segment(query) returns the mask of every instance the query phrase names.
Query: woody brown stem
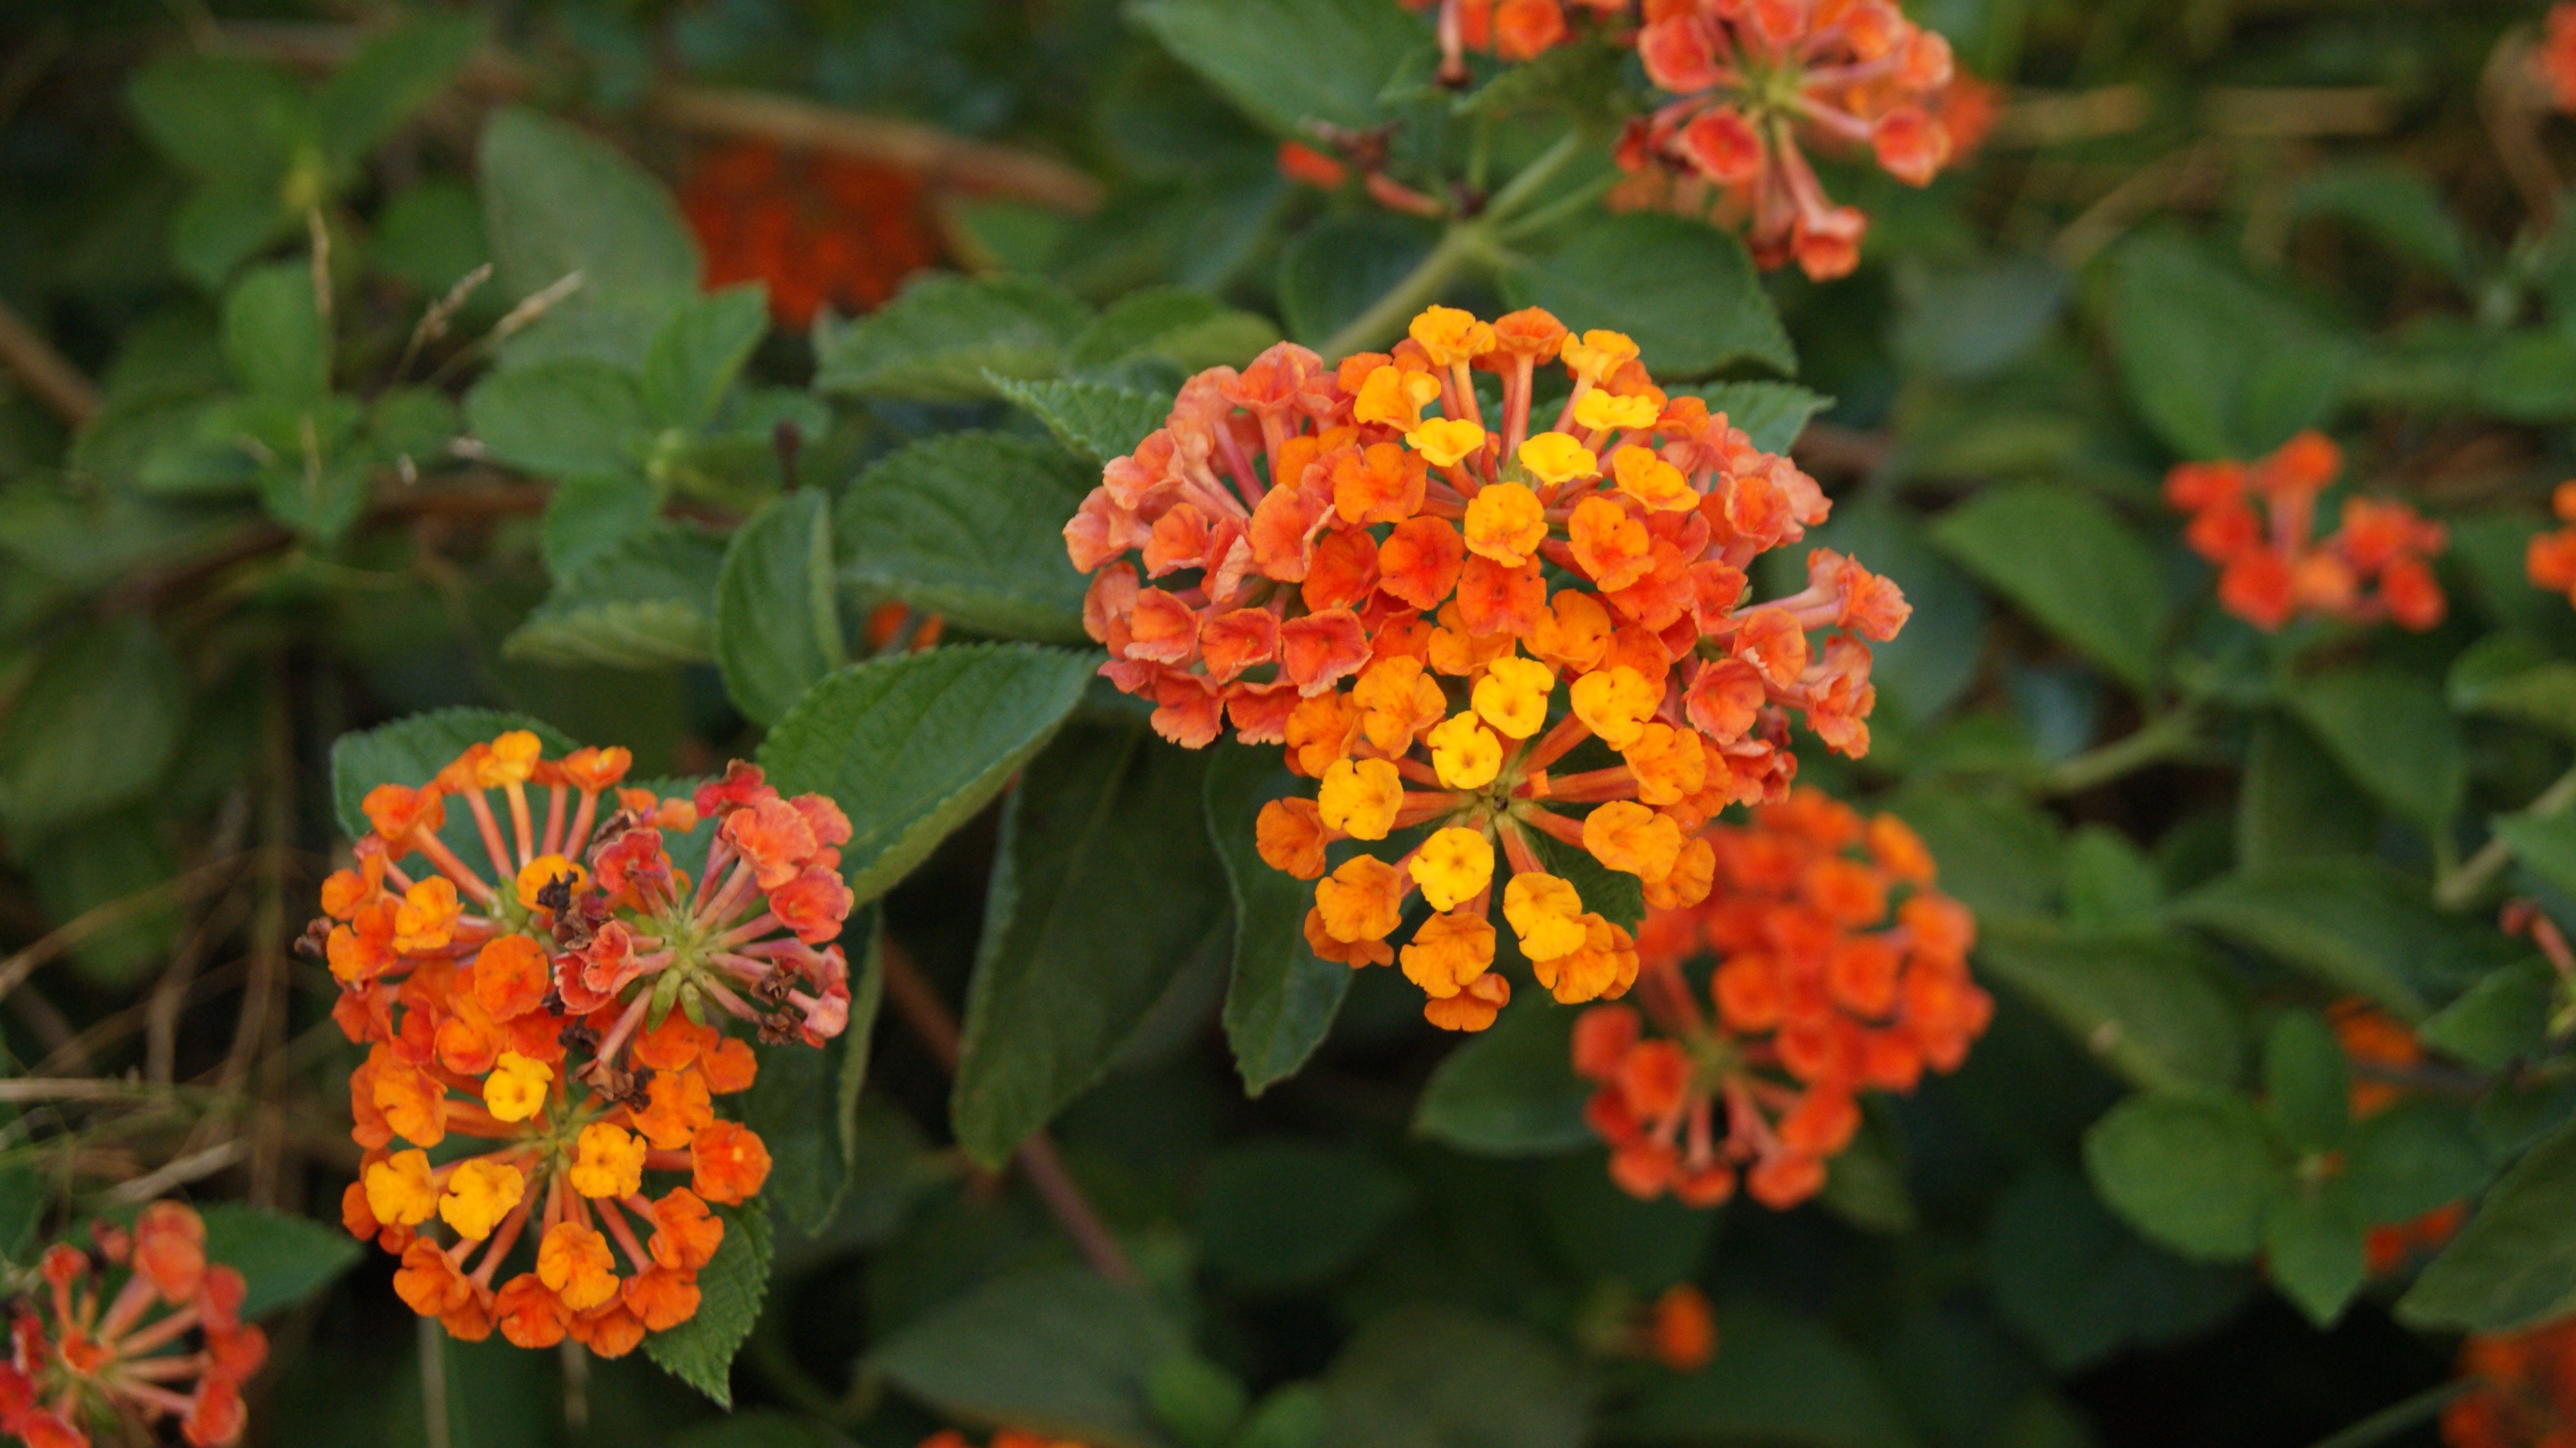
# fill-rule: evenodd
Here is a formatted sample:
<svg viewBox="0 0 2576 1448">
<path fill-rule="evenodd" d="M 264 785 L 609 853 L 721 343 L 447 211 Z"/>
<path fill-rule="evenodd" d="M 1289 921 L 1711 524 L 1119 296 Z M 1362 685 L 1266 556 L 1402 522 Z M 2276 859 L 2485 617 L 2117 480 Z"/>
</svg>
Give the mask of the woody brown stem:
<svg viewBox="0 0 2576 1448">
<path fill-rule="evenodd" d="M 94 383 L 13 310 L 0 303 L 0 361 L 50 411 L 70 428 L 79 429 L 94 419 L 104 404 Z"/>
<path fill-rule="evenodd" d="M 1022 1143 L 1015 1156 L 1024 1176 L 1094 1270 L 1113 1282 L 1134 1283 L 1138 1275 L 1119 1243 L 1066 1170 L 1049 1136 L 1041 1130 Z M 888 937 L 881 946 L 886 998 L 947 1073 L 954 1076 L 960 1057 L 960 1031 L 953 1012 L 900 944 Z"/>
</svg>

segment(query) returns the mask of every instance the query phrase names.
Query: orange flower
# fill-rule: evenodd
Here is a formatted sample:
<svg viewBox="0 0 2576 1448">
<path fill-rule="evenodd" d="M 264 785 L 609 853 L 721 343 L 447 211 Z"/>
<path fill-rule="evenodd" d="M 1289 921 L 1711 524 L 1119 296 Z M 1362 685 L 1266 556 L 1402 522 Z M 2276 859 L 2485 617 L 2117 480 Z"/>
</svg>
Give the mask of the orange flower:
<svg viewBox="0 0 2576 1448">
<path fill-rule="evenodd" d="M 918 179 L 907 170 L 836 155 L 789 153 L 767 142 L 745 141 L 716 146 L 700 156 L 680 188 L 678 202 L 706 258 L 705 284 L 711 289 L 757 280 L 766 284 L 772 314 L 781 326 L 804 329 L 827 307 L 857 313 L 887 301 L 906 277 L 938 263 L 941 250 Z"/>
<path fill-rule="evenodd" d="M 2576 1319 L 2563 1319 L 2516 1333 L 2473 1335 L 2462 1342 L 2456 1375 L 2471 1386 L 2445 1407 L 2440 1421 L 2447 1448 L 2557 1448 L 2576 1441 Z"/>
<path fill-rule="evenodd" d="M 2576 3 L 2560 3 L 2552 6 L 2545 19 L 2545 38 L 2533 55 L 2533 62 L 2555 105 L 2561 111 L 2576 114 Z"/>
<path fill-rule="evenodd" d="M 10 1353 L 0 1357 L 0 1431 L 36 1448 L 86 1448 L 88 1431 L 113 1422 L 121 1438 L 158 1441 L 153 1425 L 175 1419 L 182 1439 L 197 1448 L 218 1448 L 240 1441 L 247 1421 L 239 1385 L 262 1367 L 267 1349 L 263 1332 L 238 1320 L 246 1284 L 235 1269 L 206 1262 L 204 1224 L 194 1209 L 167 1201 L 147 1204 L 130 1229 L 92 1223 L 93 1254 L 64 1242 L 46 1250 L 15 1308 Z"/>
<path fill-rule="evenodd" d="M 2165 493 L 2169 505 L 2192 516 L 2185 540 L 2203 557 L 2220 566 L 2219 599 L 2226 610 L 2270 633 L 2298 616 L 2334 617 L 2356 622 L 2388 620 L 2417 633 L 2437 626 L 2447 605 L 2428 563 L 2446 547 L 2446 531 L 2399 502 L 2353 497 L 2343 503 L 2341 528 L 2321 543 L 2313 540 L 2318 497 L 2342 469 L 2341 449 L 2320 433 L 2300 433 L 2261 462 L 2180 463 L 2167 474 Z M 2543 580 L 2543 540 L 2535 539 L 2529 564 L 2535 584 Z"/>
<path fill-rule="evenodd" d="M 1757 806 L 1751 827 L 1712 826 L 1696 844 L 1709 845 L 1713 884 L 1703 904 L 1654 911 L 1639 936 L 1640 998 L 1660 1035 L 1648 1036 L 1635 1008 L 1597 1006 L 1578 1021 L 1573 1048 L 1574 1069 L 1599 1085 L 1586 1117 L 1612 1148 L 1612 1178 L 1633 1194 L 1708 1205 L 1732 1195 L 1739 1171 L 1748 1194 L 1775 1209 L 1795 1205 L 1822 1187 L 1826 1161 L 1846 1148 L 1862 1123 L 1856 1093 L 1864 1089 L 1911 1090 L 1924 1069 L 1953 1070 L 1991 1018 L 1992 1002 L 1966 972 L 1974 924 L 1959 906 L 1931 890 L 1931 862 L 1910 830 L 1890 820 L 1871 821 L 1813 791 L 1798 791 L 1780 803 Z M 1683 970 L 1704 948 L 1719 957 L 1707 985 L 1715 1016 L 1703 1014 Z"/>
<path fill-rule="evenodd" d="M 1430 307 L 1393 352 L 1326 362 L 1292 343 L 1189 380 L 1162 427 L 1105 470 L 1065 532 L 1069 557 L 1092 574 L 1084 624 L 1110 655 L 1102 671 L 1119 689 L 1154 702 L 1153 727 L 1188 748 L 1215 743 L 1230 719 L 1240 740 L 1284 743 L 1291 772 L 1319 782 L 1314 795 L 1266 804 L 1254 828 L 1263 860 L 1317 888 L 1304 931 L 1317 954 L 1357 966 L 1393 963 L 1408 899 L 1420 888 L 1440 915 L 1401 956 L 1437 1025 L 1481 1030 L 1507 990 L 1485 967 L 1499 906 L 1551 995 L 1567 1003 L 1620 996 L 1637 976 L 1635 940 L 1538 861 L 1547 839 L 1638 877 L 1657 905 L 1684 909 L 1708 895 L 1717 862 L 1694 831 L 1725 806 L 1784 798 L 1796 761 L 1786 752 L 1793 713 L 1837 752 L 1864 754 L 1873 702 L 1866 643 L 1895 637 L 1910 611 L 1897 587 L 1834 551 L 1813 550 L 1804 590 L 1756 605 L 1746 570 L 1762 551 L 1799 542 L 1830 510 L 1817 483 L 1695 400 L 1656 390 L 1631 337 L 1599 329 L 1577 335 L 1535 308 L 1489 323 L 1454 308 Z M 1412 854 L 1359 853 L 1326 873 L 1331 844 L 1430 839 Z M 1541 363 L 1562 364 L 1568 389 L 1551 416 L 1534 416 Z M 1558 763 L 1596 737 L 1617 762 L 1559 776 Z M 1499 408 L 1482 404 L 1476 371 L 1500 378 Z"/>
</svg>

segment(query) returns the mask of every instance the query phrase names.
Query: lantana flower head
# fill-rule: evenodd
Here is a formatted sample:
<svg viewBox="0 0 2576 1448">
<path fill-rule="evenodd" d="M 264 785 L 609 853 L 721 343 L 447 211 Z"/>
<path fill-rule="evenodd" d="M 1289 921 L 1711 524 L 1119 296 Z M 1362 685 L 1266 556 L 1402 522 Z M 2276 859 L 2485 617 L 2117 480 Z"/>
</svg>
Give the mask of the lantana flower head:
<svg viewBox="0 0 2576 1448">
<path fill-rule="evenodd" d="M 2560 483 L 2552 494 L 2552 508 L 2561 526 L 2533 537 L 2527 547 L 2525 562 L 2527 579 L 2536 587 L 2567 596 L 2572 605 L 2576 605 L 2576 479 Z"/>
<path fill-rule="evenodd" d="M 1678 908 L 1706 896 L 1713 860 L 1699 827 L 1727 805 L 1784 798 L 1795 767 L 1787 730 L 1792 710 L 1831 748 L 1856 756 L 1868 748 L 1870 640 L 1892 639 L 1910 611 L 1896 586 L 1829 549 L 1811 552 L 1805 590 L 1756 604 L 1745 570 L 1762 551 L 1799 541 L 1829 510 L 1816 482 L 1690 397 L 1656 389 L 1624 334 L 1571 331 L 1537 308 L 1488 321 L 1434 306 L 1391 354 L 1356 354 L 1333 366 L 1292 343 L 1191 379 L 1164 426 L 1117 460 L 1063 531 L 1075 566 L 1092 575 L 1084 616 L 1116 687 L 1153 702 L 1152 724 L 1166 739 L 1198 749 L 1231 728 L 1242 742 L 1279 745 L 1316 794 L 1272 802 L 1257 821 L 1261 857 L 1316 888 L 1304 932 L 1317 953 L 1358 967 L 1397 961 L 1396 934 L 1417 894 L 1433 912 L 1400 951 L 1434 1024 L 1471 1031 L 1489 1026 L 1511 990 L 1493 966 L 1500 914 L 1542 987 L 1568 1005 L 1623 994 L 1637 975 L 1635 940 L 1545 858 L 1578 852 L 1640 880 L 1648 902 Z M 1540 367 L 1570 384 L 1562 402 L 1538 403 Z"/>
<path fill-rule="evenodd" d="M 1982 128 L 1983 104 L 1956 111 L 1946 99 L 1957 75 L 1947 39 L 1908 20 L 1891 0 L 1646 0 L 1636 47 L 1649 79 L 1675 98 L 1632 124 L 1618 152 L 1629 170 L 1687 176 L 1716 190 L 1721 216 L 1743 222 L 1756 261 L 1773 268 L 1794 259 L 1812 279 L 1845 276 L 1856 266 L 1868 218 L 1827 198 L 1805 150 L 1812 145 L 1872 154 L 1881 168 L 1907 184 L 1924 186 L 1976 137 L 1954 134 L 1952 121 L 1965 115 Z"/>
<path fill-rule="evenodd" d="M 40 1256 L 32 1290 L 13 1306 L 9 1356 L 0 1363 L 0 1431 L 34 1448 L 85 1448 L 96 1434 L 114 1442 L 144 1441 L 160 1421 L 175 1421 L 185 1442 L 200 1448 L 237 1443 L 247 1426 L 241 1386 L 265 1361 L 267 1346 L 263 1331 L 238 1319 L 246 1288 L 238 1271 L 206 1260 L 204 1221 L 186 1205 L 161 1200 L 145 1207 L 130 1227 L 93 1225 L 93 1251 L 58 1243 Z"/>
<path fill-rule="evenodd" d="M 1829 1159 L 1848 1146 L 1859 1126 L 1863 1091 L 1912 1091 L 1924 1070 L 1954 1070 L 1992 1018 L 1992 1001 L 1967 970 L 1975 923 L 1966 909 L 1936 890 L 1934 863 L 1917 835 L 1893 816 L 1869 817 L 1809 789 L 1756 808 L 1749 826 L 1711 825 L 1716 879 L 1704 902 L 1652 913 L 1639 936 L 1644 1014 L 1627 1005 L 1594 1007 L 1577 1020 L 1573 1068 L 1597 1086 L 1586 1119 L 1611 1148 L 1610 1175 L 1622 1189 L 1648 1200 L 1668 1193 L 1693 1207 L 1722 1203 L 1741 1182 L 1756 1201 L 1784 1210 L 1822 1189 Z M 1714 956 L 1706 1011 L 1683 966 L 1704 952 Z"/>
<path fill-rule="evenodd" d="M 2466 1390 L 2444 1407 L 2440 1422 L 2446 1448 L 2527 1448 L 2576 1442 L 2576 1318 L 2564 1318 L 2517 1332 L 2470 1335 L 2461 1345 L 2456 1371 Z"/>
<path fill-rule="evenodd" d="M 1443 57 L 1438 75 L 1443 84 L 1462 85 L 1469 79 L 1463 53 L 1470 51 L 1491 53 L 1506 61 L 1530 61 L 1572 38 L 1574 20 L 1587 12 L 1598 22 L 1621 19 L 1630 8 L 1630 0 L 1402 0 L 1409 10 L 1437 9 L 1435 25 Z"/>
<path fill-rule="evenodd" d="M 345 1225 L 401 1258 L 396 1292 L 459 1339 L 480 1340 L 497 1327 L 513 1344 L 545 1348 L 569 1336 L 610 1357 L 692 1316 L 700 1300 L 695 1276 L 720 1246 L 725 1225 L 708 1204 L 743 1204 L 762 1189 L 770 1157 L 755 1132 L 716 1115 L 715 1100 L 751 1087 L 758 1064 L 749 1044 L 718 1029 L 730 1018 L 768 1042 L 819 1045 L 847 1025 L 848 969 L 836 939 L 852 902 L 837 856 L 851 832 L 838 807 L 817 795 L 785 800 L 742 762 L 682 800 L 617 787 L 630 764 L 624 750 L 585 749 L 546 761 L 534 734 L 516 730 L 468 749 L 423 788 L 380 785 L 364 801 L 374 832 L 356 845 L 356 865 L 328 879 L 314 935 L 344 990 L 334 1018 L 369 1054 L 350 1080 L 354 1138 L 367 1154 L 342 1203 Z M 666 832 L 688 833 L 711 825 L 703 876 L 694 882 L 672 857 Z M 439 833 L 452 813 L 469 818 L 492 875 L 471 868 Z M 434 1165 L 427 1154 L 453 1133 L 490 1146 Z"/>
<path fill-rule="evenodd" d="M 2419 633 L 2439 625 L 2448 607 L 2429 562 L 2446 548 L 2447 532 L 2400 501 L 2353 496 L 2343 501 L 2340 528 L 2321 541 L 2315 537 L 2320 497 L 2344 470 L 2341 449 L 2325 435 L 2309 430 L 2258 462 L 2184 463 L 2171 470 L 2164 485 L 2168 505 L 2191 516 L 2185 538 L 2194 551 L 2220 567 L 2219 600 L 2227 611 L 2269 633 L 2297 617 L 2329 617 L 2355 622 L 2390 621 Z"/>
<path fill-rule="evenodd" d="M 1071 1440 L 1054 1439 L 1043 1435 L 1006 1428 L 994 1431 L 985 1448 L 1087 1448 L 1084 1444 Z M 923 1441 L 919 1448 L 975 1448 L 971 1440 L 957 1429 L 939 1431 Z"/>
</svg>

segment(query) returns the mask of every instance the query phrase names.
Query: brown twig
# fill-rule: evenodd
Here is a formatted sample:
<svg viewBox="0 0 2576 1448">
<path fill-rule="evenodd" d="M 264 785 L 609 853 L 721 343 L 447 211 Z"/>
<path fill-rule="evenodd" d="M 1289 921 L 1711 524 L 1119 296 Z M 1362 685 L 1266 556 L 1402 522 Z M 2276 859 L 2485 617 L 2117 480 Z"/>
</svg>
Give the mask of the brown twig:
<svg viewBox="0 0 2576 1448">
<path fill-rule="evenodd" d="M 260 858 L 262 852 L 254 851 L 210 862 L 173 879 L 102 904 L 70 920 L 0 963 L 0 998 L 6 998 L 31 972 L 96 934 L 124 922 L 132 915 L 194 896 L 229 879 L 237 871 Z"/>
<path fill-rule="evenodd" d="M 102 409 L 103 401 L 95 384 L 5 303 L 0 303 L 0 360 L 50 412 L 74 430 L 86 426 Z"/>
<path fill-rule="evenodd" d="M 920 123 L 858 114 L 799 98 L 749 90 L 675 85 L 658 88 L 646 103 L 649 115 L 682 131 L 768 140 L 782 145 L 830 151 L 881 162 L 918 173 L 934 185 L 1007 196 L 1075 212 L 1090 212 L 1100 206 L 1104 192 L 1098 180 L 1073 167 L 1032 152 L 959 137 Z"/>
<path fill-rule="evenodd" d="M 1094 1270 L 1111 1281 L 1129 1284 L 1137 1280 L 1136 1270 L 1115 1238 L 1064 1167 L 1051 1139 L 1042 1130 L 1021 1144 L 1015 1157 L 1024 1175 Z M 881 943 L 887 999 L 944 1069 L 953 1076 L 960 1058 L 960 1034 L 955 1015 L 901 945 L 889 938 Z"/>
</svg>

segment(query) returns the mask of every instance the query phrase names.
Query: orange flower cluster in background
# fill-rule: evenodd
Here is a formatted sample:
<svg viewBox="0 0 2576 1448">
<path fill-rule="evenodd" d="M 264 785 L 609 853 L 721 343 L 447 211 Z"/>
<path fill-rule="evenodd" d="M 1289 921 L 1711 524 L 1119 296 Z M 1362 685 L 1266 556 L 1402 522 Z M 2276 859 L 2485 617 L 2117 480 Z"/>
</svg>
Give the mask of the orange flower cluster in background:
<svg viewBox="0 0 2576 1448">
<path fill-rule="evenodd" d="M 1435 26 L 1444 57 L 1438 75 L 1443 84 L 1458 85 L 1468 80 L 1464 51 L 1488 52 L 1511 62 L 1531 60 L 1571 38 L 1567 8 L 1589 12 L 1604 22 L 1622 16 L 1629 9 L 1629 0 L 1402 0 L 1408 9 L 1438 8 Z"/>
<path fill-rule="evenodd" d="M 2164 486 L 2168 505 L 2191 516 L 2185 538 L 2194 551 L 2220 567 L 2219 599 L 2228 612 L 2268 632 L 2297 617 L 2325 617 L 2357 622 L 2390 621 L 2416 632 L 2435 628 L 2446 614 L 2446 602 L 2429 564 L 2446 546 L 2446 531 L 2399 501 L 2346 497 L 2339 530 L 2319 543 L 2314 537 L 2319 497 L 2344 469 L 2339 445 L 2318 432 L 2302 432 L 2260 462 L 2184 463 L 2170 470 Z"/>
<path fill-rule="evenodd" d="M 752 281 L 766 282 L 772 313 L 783 327 L 806 328 L 826 306 L 847 313 L 866 311 L 891 297 L 905 278 L 940 261 L 941 247 L 925 212 L 919 180 L 901 169 L 835 156 L 784 152 L 771 143 L 746 141 L 713 148 L 700 157 L 679 192 L 680 205 L 704 252 L 709 289 Z"/>
<path fill-rule="evenodd" d="M 1000 1429 L 989 1438 L 986 1448 L 1087 1448 L 1084 1444 L 1071 1440 L 1062 1440 L 1010 1429 Z M 939 1432 L 924 1440 L 919 1448 L 974 1448 L 972 1441 L 963 1434 L 953 1429 Z"/>
<path fill-rule="evenodd" d="M 363 1172 L 342 1200 L 347 1228 L 401 1258 L 394 1286 L 406 1303 L 465 1341 L 500 1332 L 519 1347 L 551 1347 L 568 1336 L 610 1357 L 696 1313 L 697 1275 L 721 1246 L 726 1225 L 708 1204 L 742 1204 L 761 1190 L 771 1163 L 758 1135 L 715 1114 L 714 1099 L 752 1086 L 758 1066 L 750 1046 L 704 1022 L 735 1018 L 769 1042 L 820 1045 L 848 1023 L 848 970 L 836 940 L 853 899 L 837 868 L 851 828 L 835 804 L 815 794 L 787 800 L 740 761 L 685 801 L 617 787 L 630 764 L 626 750 L 585 749 L 548 761 L 535 734 L 517 730 L 469 748 L 423 788 L 381 784 L 363 802 L 375 832 L 356 844 L 356 866 L 330 877 L 311 933 L 343 991 L 333 1016 L 369 1054 L 349 1083 Z M 494 873 L 487 882 L 441 837 L 451 804 L 461 805 Z M 674 861 L 667 836 L 711 833 L 698 881 Z M 490 1150 L 433 1164 L 427 1153 L 453 1134 L 491 1142 Z M 494 1283 L 524 1235 L 534 1241 L 525 1270 Z M 673 1184 L 646 1195 L 648 1172 Z"/>
<path fill-rule="evenodd" d="M 1567 1005 L 1623 994 L 1637 974 L 1631 933 L 1597 912 L 1567 874 L 1593 864 L 1637 878 L 1651 904 L 1686 907 L 1708 894 L 1713 854 L 1696 830 L 1726 805 L 1784 798 L 1795 769 L 1787 723 L 1794 708 L 1829 747 L 1856 756 L 1868 748 L 1870 639 L 1892 639 L 1910 611 L 1895 586 L 1828 549 L 1811 553 L 1807 589 L 1757 606 L 1748 597 L 1747 565 L 1827 516 L 1822 490 L 1785 458 L 1762 452 L 1697 397 L 1656 389 L 1623 334 L 1574 333 L 1537 308 L 1489 322 L 1434 306 L 1391 354 L 1357 354 L 1330 368 L 1306 348 L 1280 343 L 1243 370 L 1212 368 L 1184 386 L 1165 426 L 1113 462 L 1063 532 L 1075 567 L 1093 575 L 1084 616 L 1117 688 L 1154 702 L 1153 727 L 1185 747 L 1206 747 L 1231 723 L 1242 742 L 1279 744 L 1318 794 L 1272 801 L 1257 821 L 1262 859 L 1317 888 L 1304 932 L 1318 954 L 1356 966 L 1394 962 L 1393 937 L 1415 893 L 1435 911 L 1401 952 L 1431 1021 L 1447 1029 L 1483 1030 L 1511 994 L 1494 963 L 1496 904 L 1540 984 Z M 1562 362 L 1570 391 L 1539 414 L 1538 368 Z M 1327 861 L 1344 840 L 1388 847 Z"/>
<path fill-rule="evenodd" d="M 1798 790 L 1783 802 L 1757 807 L 1749 827 L 1711 826 L 1716 880 L 1704 903 L 1652 913 L 1639 935 L 1643 1016 L 1627 1005 L 1595 1007 L 1577 1021 L 1573 1068 L 1597 1086 L 1586 1119 L 1611 1148 L 1610 1175 L 1623 1190 L 1647 1200 L 1669 1193 L 1690 1206 L 1712 1206 L 1732 1196 L 1740 1170 L 1748 1193 L 1767 1206 L 1786 1210 L 1822 1189 L 1829 1159 L 1849 1145 L 1860 1124 L 1859 1091 L 1912 1091 L 1925 1070 L 1952 1071 L 1991 1021 L 1993 1001 L 1970 977 L 1966 959 L 1976 931 L 1969 911 L 1934 889 L 1935 864 L 1914 831 L 1892 816 L 1868 817 L 1813 790 Z M 1682 967 L 1705 950 L 1717 959 L 1708 987 L 1713 1014 L 1704 1013 Z"/>
<path fill-rule="evenodd" d="M 238 1320 L 246 1285 L 238 1271 L 206 1261 L 204 1222 L 193 1209 L 165 1200 L 145 1206 L 130 1229 L 101 1223 L 91 1226 L 96 1256 L 64 1243 L 49 1248 L 37 1264 L 38 1285 L 14 1305 L 9 1358 L 0 1362 L 0 1430 L 35 1448 L 86 1448 L 97 1431 L 117 1442 L 151 1441 L 153 1424 L 174 1418 L 186 1442 L 199 1448 L 238 1443 L 247 1423 L 240 1387 L 265 1361 L 268 1346 L 261 1329 Z M 120 1270 L 127 1275 L 111 1295 L 106 1279 Z"/>
<path fill-rule="evenodd" d="M 2546 15 L 2544 40 L 2533 56 L 2534 65 L 2548 90 L 2553 104 L 2561 111 L 2576 114 L 2576 3 L 2561 3 L 2553 6 Z"/>
<path fill-rule="evenodd" d="M 2552 509 L 2563 526 L 2532 538 L 2527 547 L 2525 562 L 2527 579 L 2536 587 L 2566 595 L 2576 606 L 2576 480 L 2560 483 L 2552 495 Z"/>
<path fill-rule="evenodd" d="M 2448 1448 L 2576 1448 L 2576 1319 L 2567 1319 L 2516 1333 L 2471 1336 L 2461 1344 L 2457 1375 L 2470 1382 L 2469 1389 L 2445 1407 L 2440 1421 L 2443 1439 Z"/>
<path fill-rule="evenodd" d="M 1954 106 L 1949 94 L 1958 81 L 1948 40 L 1907 20 L 1892 0 L 1646 0 L 1636 47 L 1650 81 L 1676 98 L 1631 124 L 1618 149 L 1624 169 L 1692 179 L 1698 188 L 1667 188 L 1660 199 L 1684 209 L 1709 210 L 1721 224 L 1743 224 L 1753 256 L 1768 269 L 1794 259 L 1810 278 L 1826 281 L 1854 270 L 1868 222 L 1862 211 L 1828 199 L 1801 143 L 1871 154 L 1881 168 L 1907 185 L 1922 186 L 1981 140 L 1992 106 L 1980 86 Z"/>
<path fill-rule="evenodd" d="M 2425 1052 L 2410 1026 L 2359 997 L 2337 1001 L 2326 1017 L 2353 1072 L 2348 1094 L 2348 1109 L 2353 1121 L 2363 1120 L 2395 1105 L 2403 1096 L 2403 1087 L 2381 1078 L 2422 1064 Z M 2366 1270 L 2373 1276 L 2388 1275 L 2429 1256 L 2454 1236 L 2467 1217 L 2467 1201 L 2443 1205 L 2406 1222 L 2370 1227 L 2365 1238 Z"/>
</svg>

